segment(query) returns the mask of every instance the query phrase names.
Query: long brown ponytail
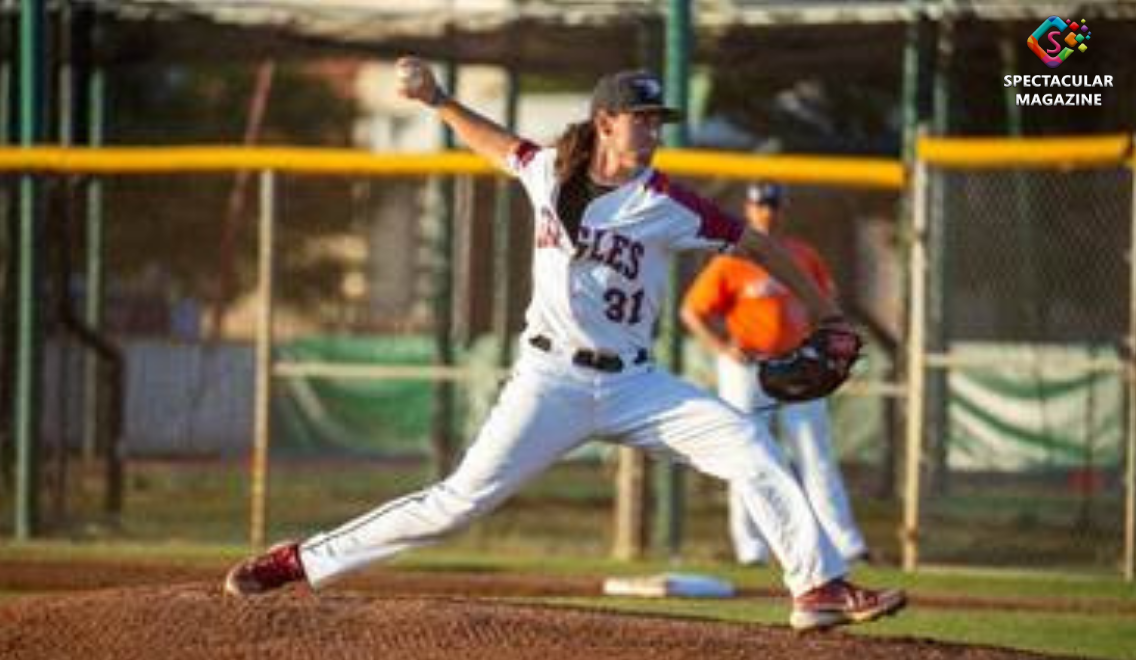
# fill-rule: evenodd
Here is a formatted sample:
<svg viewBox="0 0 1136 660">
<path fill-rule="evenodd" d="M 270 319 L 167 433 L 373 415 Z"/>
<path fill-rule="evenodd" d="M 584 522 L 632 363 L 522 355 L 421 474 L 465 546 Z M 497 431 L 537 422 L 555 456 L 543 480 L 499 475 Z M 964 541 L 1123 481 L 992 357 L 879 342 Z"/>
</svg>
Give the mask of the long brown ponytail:
<svg viewBox="0 0 1136 660">
<path fill-rule="evenodd" d="M 556 180 L 563 183 L 583 168 L 587 167 L 591 159 L 595 144 L 596 133 L 593 120 L 588 120 L 570 124 L 556 141 L 555 146 L 557 153 L 555 165 Z"/>
</svg>

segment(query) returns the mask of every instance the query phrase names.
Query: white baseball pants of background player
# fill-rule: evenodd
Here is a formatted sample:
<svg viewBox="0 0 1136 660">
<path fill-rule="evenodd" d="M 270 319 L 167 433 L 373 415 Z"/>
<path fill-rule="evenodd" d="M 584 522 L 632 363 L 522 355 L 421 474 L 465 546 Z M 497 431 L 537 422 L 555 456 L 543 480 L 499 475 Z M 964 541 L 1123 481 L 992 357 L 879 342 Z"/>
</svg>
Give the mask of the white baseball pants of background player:
<svg viewBox="0 0 1136 660">
<path fill-rule="evenodd" d="M 767 431 L 711 394 L 648 363 L 632 366 L 633 356 L 622 356 L 627 369 L 614 374 L 574 365 L 566 351 L 544 352 L 526 344 L 509 380 L 483 428 L 453 474 L 441 482 L 381 506 L 329 532 L 317 534 L 301 544 L 300 555 L 310 585 L 321 587 L 348 573 L 405 550 L 430 544 L 487 514 L 565 454 L 595 436 L 634 447 L 666 451 L 699 470 L 730 482 L 784 569 L 784 583 L 795 596 L 847 573 L 846 563 L 817 522 L 807 500 Z"/>
<path fill-rule="evenodd" d="M 778 403 L 763 391 L 758 380 L 756 364 L 742 364 L 729 356 L 720 355 L 718 359 L 718 393 L 722 399 L 739 410 L 752 416 L 760 427 L 779 438 L 789 453 L 796 475 L 818 521 L 843 558 L 848 561 L 864 556 L 867 549 L 864 539 L 854 519 L 832 443 L 826 399 L 787 404 Z M 747 564 L 768 561 L 769 549 L 761 525 L 752 518 L 744 502 L 745 494 L 731 485 L 729 491 L 729 527 L 737 561 Z"/>
</svg>

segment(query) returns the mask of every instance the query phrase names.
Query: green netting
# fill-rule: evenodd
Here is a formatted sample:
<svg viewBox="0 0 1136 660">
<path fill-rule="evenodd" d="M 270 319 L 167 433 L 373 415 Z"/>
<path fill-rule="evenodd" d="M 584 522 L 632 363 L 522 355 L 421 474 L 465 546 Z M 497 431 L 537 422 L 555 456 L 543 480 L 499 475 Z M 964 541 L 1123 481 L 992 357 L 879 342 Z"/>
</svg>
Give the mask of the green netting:
<svg viewBox="0 0 1136 660">
<path fill-rule="evenodd" d="M 982 357 L 991 367 L 952 371 L 950 375 L 950 463 L 952 469 L 1024 471 L 1118 465 L 1120 461 L 1124 396 L 1123 382 L 1119 374 L 1070 370 L 1067 365 L 1104 355 L 1111 347 L 967 343 L 954 349 L 961 355 Z M 998 358 L 1027 356 L 1036 361 L 1029 368 L 998 363 Z"/>
<path fill-rule="evenodd" d="M 278 380 L 273 405 L 274 423 L 274 448 L 315 453 L 346 452 L 381 455 L 422 454 L 427 453 L 433 400 L 433 383 L 421 380 L 291 377 Z M 310 337 L 277 346 L 277 361 L 385 365 L 430 365 L 433 360 L 433 348 L 429 337 L 396 336 L 392 337 Z"/>
</svg>

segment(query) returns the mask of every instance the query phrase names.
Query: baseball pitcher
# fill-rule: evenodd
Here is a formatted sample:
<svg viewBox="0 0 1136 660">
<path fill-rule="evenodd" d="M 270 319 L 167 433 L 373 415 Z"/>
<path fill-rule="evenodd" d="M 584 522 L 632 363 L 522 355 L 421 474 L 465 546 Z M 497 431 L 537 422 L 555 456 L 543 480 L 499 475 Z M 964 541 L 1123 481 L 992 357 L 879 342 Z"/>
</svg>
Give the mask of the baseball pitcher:
<svg viewBox="0 0 1136 660">
<path fill-rule="evenodd" d="M 821 526 L 767 431 L 716 397 L 660 369 L 651 357 L 652 328 L 664 300 L 669 259 L 678 250 L 738 251 L 760 262 L 803 301 L 812 323 L 851 332 L 839 311 L 775 243 L 650 167 L 664 122 L 680 120 L 680 112 L 666 106 L 659 80 L 644 71 L 624 71 L 601 78 L 592 95 L 590 117 L 569 126 L 553 147 L 543 148 L 510 132 L 448 96 L 425 63 L 409 56 L 398 61 L 399 93 L 432 109 L 466 145 L 521 182 L 533 209 L 532 299 L 526 313 L 523 350 L 494 408 L 454 473 L 435 485 L 380 506 L 339 527 L 299 542 L 282 543 L 233 567 L 224 581 L 228 594 L 255 595 L 299 580 L 316 588 L 403 551 L 433 543 L 492 511 L 531 479 L 591 437 L 607 437 L 629 446 L 670 453 L 697 469 L 735 484 L 784 571 L 784 580 L 793 597 L 790 624 L 804 630 L 869 620 L 899 610 L 906 600 L 901 590 L 866 590 L 846 580 L 848 567 Z M 837 341 L 824 349 L 837 354 L 848 347 Z"/>
</svg>

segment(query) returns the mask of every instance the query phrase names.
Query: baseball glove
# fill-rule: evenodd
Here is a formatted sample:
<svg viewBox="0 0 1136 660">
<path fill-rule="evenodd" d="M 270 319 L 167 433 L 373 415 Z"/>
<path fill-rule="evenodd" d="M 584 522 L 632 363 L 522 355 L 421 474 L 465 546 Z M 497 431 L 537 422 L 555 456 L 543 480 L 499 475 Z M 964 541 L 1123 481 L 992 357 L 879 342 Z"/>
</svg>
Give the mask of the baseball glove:
<svg viewBox="0 0 1136 660">
<path fill-rule="evenodd" d="M 798 347 L 787 353 L 760 363 L 758 377 L 763 390 L 774 399 L 786 402 L 800 402 L 826 397 L 840 387 L 850 376 L 852 366 L 859 357 L 863 342 L 857 333 L 844 327 L 822 327 L 816 330 Z"/>
</svg>

